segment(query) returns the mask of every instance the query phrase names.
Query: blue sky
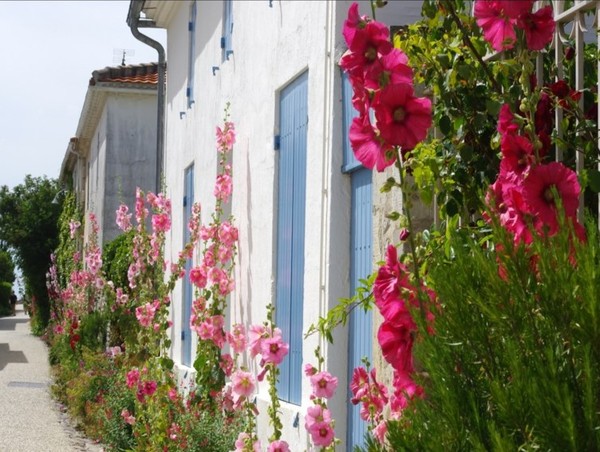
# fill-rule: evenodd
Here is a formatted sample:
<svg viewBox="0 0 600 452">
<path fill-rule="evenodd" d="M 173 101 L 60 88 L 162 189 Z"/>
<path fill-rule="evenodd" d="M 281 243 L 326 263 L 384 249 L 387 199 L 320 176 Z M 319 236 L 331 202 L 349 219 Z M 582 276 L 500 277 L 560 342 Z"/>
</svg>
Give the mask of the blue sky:
<svg viewBox="0 0 600 452">
<path fill-rule="evenodd" d="M 156 51 L 133 38 L 126 23 L 129 1 L 106 1 L 0 1 L 0 15 L 2 22 L 0 29 L 0 40 L 4 63 L 0 72 L 0 185 L 14 186 L 22 183 L 27 174 L 57 178 L 69 139 L 75 134 L 89 80 L 93 70 L 120 64 L 120 60 L 115 60 L 114 53 L 120 49 L 133 49 L 135 54 L 127 58 L 126 63 L 131 64 L 157 61 Z M 149 35 L 165 44 L 165 30 L 143 30 Z"/>
</svg>

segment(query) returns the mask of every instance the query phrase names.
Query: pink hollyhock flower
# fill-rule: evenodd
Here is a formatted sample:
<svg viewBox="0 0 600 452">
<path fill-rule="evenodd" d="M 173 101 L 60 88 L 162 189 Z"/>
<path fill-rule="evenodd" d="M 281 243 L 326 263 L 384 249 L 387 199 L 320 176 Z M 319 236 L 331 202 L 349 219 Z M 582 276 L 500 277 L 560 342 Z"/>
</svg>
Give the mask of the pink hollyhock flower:
<svg viewBox="0 0 600 452">
<path fill-rule="evenodd" d="M 220 241 L 224 244 L 228 246 L 233 246 L 238 239 L 238 232 L 237 228 L 227 221 L 224 221 L 220 226 L 218 230 L 218 237 Z"/>
<path fill-rule="evenodd" d="M 255 387 L 255 380 L 253 375 L 249 372 L 238 370 L 232 374 L 231 378 L 232 384 L 232 388 L 233 392 L 239 396 L 243 396 L 248 398 L 254 393 Z"/>
<path fill-rule="evenodd" d="M 163 213 L 164 214 L 156 214 L 152 216 L 152 225 L 154 230 L 160 232 L 166 232 L 170 229 L 171 225 L 170 219 L 168 215 Z"/>
<path fill-rule="evenodd" d="M 352 403 L 355 404 L 359 403 L 362 397 L 368 392 L 369 388 L 369 376 L 365 368 L 361 366 L 354 369 L 350 385 L 350 388 L 353 395 Z"/>
<path fill-rule="evenodd" d="M 327 422 L 318 422 L 313 424 L 308 431 L 311 436 L 313 442 L 316 446 L 327 447 L 331 445 L 334 439 L 334 432 L 331 423 Z"/>
<path fill-rule="evenodd" d="M 502 137 L 501 142 L 501 149 L 503 156 L 500 166 L 500 172 L 514 172 L 519 175 L 526 171 L 531 165 L 535 163 L 535 157 L 532 143 L 525 137 L 518 135 L 513 135 L 507 134 Z"/>
<path fill-rule="evenodd" d="M 234 352 L 239 354 L 243 353 L 247 345 L 247 340 L 245 332 L 245 328 L 243 324 L 235 323 L 232 328 L 232 331 L 227 333 L 228 341 L 232 348 Z"/>
<path fill-rule="evenodd" d="M 288 353 L 289 349 L 289 345 L 284 342 L 280 330 L 276 328 L 273 336 L 262 340 L 261 351 L 262 358 L 265 363 L 272 363 L 278 365 L 282 362 L 284 358 Z"/>
<path fill-rule="evenodd" d="M 206 287 L 207 281 L 207 275 L 205 267 L 195 267 L 190 270 L 189 275 L 190 281 L 195 287 L 202 288 Z"/>
<path fill-rule="evenodd" d="M 555 28 L 555 22 L 553 16 L 553 10 L 551 5 L 540 9 L 534 13 L 528 12 L 520 15 L 517 22 L 517 26 L 524 30 L 528 49 L 536 51 L 541 50 L 552 41 Z"/>
<path fill-rule="evenodd" d="M 219 128 L 221 127 L 216 127 L 216 135 L 218 148 L 219 152 L 224 153 L 230 151 L 235 143 L 235 130 L 234 123 L 230 122 L 225 122 L 224 129 Z"/>
<path fill-rule="evenodd" d="M 220 367 L 223 371 L 225 375 L 229 377 L 231 374 L 234 366 L 234 362 L 232 357 L 230 354 L 226 353 L 222 355 L 221 356 L 221 357 L 219 365 Z"/>
<path fill-rule="evenodd" d="M 318 404 L 308 407 L 305 419 L 305 429 L 308 431 L 315 424 L 324 422 L 327 423 L 331 423 L 332 420 L 330 411 L 322 406 Z"/>
<path fill-rule="evenodd" d="M 126 383 L 128 387 L 128 388 L 132 388 L 138 384 L 140 373 L 138 369 L 133 369 L 127 373 L 126 376 Z"/>
<path fill-rule="evenodd" d="M 169 398 L 172 402 L 176 402 L 178 399 L 179 394 L 176 388 L 170 388 L 168 392 L 168 396 Z"/>
<path fill-rule="evenodd" d="M 349 129 L 349 139 L 355 156 L 365 168 L 371 169 L 375 168 L 380 172 L 394 163 L 396 157 L 391 147 L 382 140 L 371 124 L 368 114 L 354 118 Z"/>
<path fill-rule="evenodd" d="M 125 204 L 121 204 L 116 211 L 116 223 L 118 227 L 122 230 L 126 232 L 130 230 L 132 226 L 131 225 L 131 220 L 132 214 L 128 213 L 129 209 Z"/>
<path fill-rule="evenodd" d="M 376 97 L 374 104 L 375 115 L 377 119 L 377 126 L 384 140 L 391 145 L 400 146 L 403 152 L 412 150 L 417 144 L 425 139 L 432 122 L 432 111 L 431 100 L 427 98 L 418 98 L 414 96 L 412 86 L 403 83 L 390 85 L 380 91 Z"/>
<path fill-rule="evenodd" d="M 282 440 L 278 440 L 271 442 L 268 447 L 267 452 L 290 452 L 289 446 L 287 442 Z"/>
<path fill-rule="evenodd" d="M 322 371 L 315 374 L 310 377 L 310 381 L 312 386 L 314 396 L 328 399 L 332 397 L 337 387 L 338 383 L 338 378 L 333 376 L 327 371 Z"/>
<path fill-rule="evenodd" d="M 142 389 L 144 394 L 149 396 L 153 395 L 156 391 L 157 387 L 157 382 L 155 381 L 145 381 L 143 385 L 143 389 Z"/>
<path fill-rule="evenodd" d="M 134 425 L 136 421 L 136 419 L 127 409 L 123 409 L 121 413 L 121 416 L 126 423 L 130 425 Z"/>
<path fill-rule="evenodd" d="M 248 433 L 244 432 L 240 432 L 236 441 L 235 442 L 235 446 L 236 448 L 234 452 L 248 452 L 248 448 L 246 446 L 247 442 L 252 448 L 252 452 L 261 452 L 261 448 L 260 441 L 256 440 L 252 443 L 252 439 Z"/>
<path fill-rule="evenodd" d="M 379 443 L 383 445 L 385 442 L 385 437 L 387 433 L 387 421 L 383 420 L 380 422 L 373 428 L 372 433 Z"/>
<path fill-rule="evenodd" d="M 160 306 L 160 301 L 156 300 L 151 303 L 149 302 L 142 306 L 136 307 L 136 317 L 141 326 L 145 327 L 149 327 L 152 323 L 156 312 Z"/>
<path fill-rule="evenodd" d="M 70 234 L 70 238 L 72 239 L 75 237 L 76 231 L 80 228 L 81 224 L 79 221 L 71 220 L 69 223 Z"/>
<path fill-rule="evenodd" d="M 228 174 L 221 174 L 217 176 L 214 191 L 214 196 L 218 199 L 227 202 L 232 193 L 232 177 Z"/>
<path fill-rule="evenodd" d="M 304 372 L 307 377 L 310 377 L 316 374 L 317 372 L 317 370 L 312 364 L 308 363 L 304 365 Z"/>
<path fill-rule="evenodd" d="M 386 255 L 386 263 L 379 270 L 373 288 L 375 303 L 379 309 L 384 319 L 390 320 L 395 319 L 406 314 L 410 315 L 407 310 L 405 303 L 402 297 L 402 288 L 411 291 L 415 291 L 408 279 L 409 272 L 406 266 L 398 260 L 397 250 L 395 246 L 389 244 Z"/>
<path fill-rule="evenodd" d="M 250 325 L 248 332 L 248 338 L 250 355 L 253 359 L 257 355 L 261 353 L 262 349 L 262 342 L 266 336 L 266 328 L 262 325 Z"/>
<path fill-rule="evenodd" d="M 555 232 L 558 225 L 557 221 L 556 202 L 554 189 L 561 200 L 566 217 L 572 218 L 576 216 L 579 203 L 580 187 L 576 173 L 559 162 L 553 162 L 537 166 L 531 170 L 523 185 L 523 197 L 531 209 L 531 213 L 535 215 L 545 227 L 550 227 L 550 233 Z"/>
<path fill-rule="evenodd" d="M 531 11 L 533 0 L 522 1 L 518 0 L 476 0 L 474 8 L 474 14 L 477 23 L 483 30 L 484 37 L 491 45 L 494 50 L 499 51 L 513 48 L 516 41 L 516 35 L 514 26 L 518 17 Z"/>
</svg>

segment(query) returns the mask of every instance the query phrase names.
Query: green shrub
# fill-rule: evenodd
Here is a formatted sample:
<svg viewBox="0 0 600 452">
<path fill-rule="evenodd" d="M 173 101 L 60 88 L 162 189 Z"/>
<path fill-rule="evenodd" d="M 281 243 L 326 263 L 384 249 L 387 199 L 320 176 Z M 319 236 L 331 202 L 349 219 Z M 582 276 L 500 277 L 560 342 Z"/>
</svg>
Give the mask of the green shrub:
<svg viewBox="0 0 600 452">
<path fill-rule="evenodd" d="M 550 239 L 536 239 L 529 250 L 512 250 L 512 241 L 500 228 L 493 231 L 493 241 L 480 241 L 457 232 L 445 248 L 434 251 L 430 268 L 430 279 L 440 299 L 434 326 L 435 334 L 423 334 L 415 344 L 414 351 L 426 397 L 404 412 L 401 421 L 390 423 L 388 438 L 394 450 L 428 451 L 459 450 L 544 450 L 567 451 L 600 450 L 600 294 L 600 251 L 596 226 L 589 226 L 587 243 L 580 243 L 563 232 Z"/>
<path fill-rule="evenodd" d="M 12 313 L 12 309 L 10 305 L 10 301 L 9 298 L 12 291 L 12 284 L 9 282 L 0 282 L 0 316 L 7 316 Z"/>
<path fill-rule="evenodd" d="M 103 265 L 102 269 L 107 280 L 112 281 L 116 287 L 120 287 L 124 289 L 129 288 L 129 282 L 127 274 L 130 265 L 133 261 L 132 253 L 133 247 L 133 231 L 122 234 L 104 245 L 102 255 Z"/>
</svg>

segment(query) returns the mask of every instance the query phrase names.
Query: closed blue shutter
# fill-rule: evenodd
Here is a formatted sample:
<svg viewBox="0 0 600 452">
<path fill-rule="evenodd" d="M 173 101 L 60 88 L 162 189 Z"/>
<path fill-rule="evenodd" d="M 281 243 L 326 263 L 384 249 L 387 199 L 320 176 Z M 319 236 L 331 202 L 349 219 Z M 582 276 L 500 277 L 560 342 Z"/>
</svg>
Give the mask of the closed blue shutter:
<svg viewBox="0 0 600 452">
<path fill-rule="evenodd" d="M 351 176 L 351 211 L 350 270 L 351 296 L 360 284 L 359 280 L 368 276 L 372 271 L 372 171 L 363 167 L 353 154 L 348 137 L 348 132 L 352 119 L 358 114 L 352 105 L 352 89 L 347 76 L 343 72 L 342 94 L 344 143 L 343 141 L 344 164 L 342 170 Z M 373 319 L 371 310 L 366 313 L 361 309 L 354 309 L 351 314 L 349 322 L 348 355 L 348 380 L 352 378 L 353 369 L 362 365 L 362 357 L 372 360 Z M 348 390 L 347 443 L 347 450 L 351 450 L 356 446 L 364 446 L 364 436 L 367 431 L 367 426 L 360 416 L 360 405 L 354 405 L 350 403 L 351 394 Z"/>
<path fill-rule="evenodd" d="M 186 276 L 183 280 L 183 297 L 182 320 L 182 332 L 181 336 L 182 342 L 182 363 L 187 366 L 191 366 L 191 332 L 190 323 L 193 293 L 193 288 L 189 278 L 189 274 L 192 267 L 192 259 L 187 259 L 185 264 Z M 194 202 L 194 166 L 192 165 L 185 170 L 184 179 L 183 216 L 184 223 L 183 226 L 183 239 L 184 245 L 190 241 L 190 232 L 188 228 L 188 224 L 192 214 L 192 206 Z"/>
<path fill-rule="evenodd" d="M 307 105 L 308 74 L 304 73 L 281 92 L 280 101 L 280 147 L 279 151 L 277 249 L 276 300 L 276 323 L 282 329 L 284 340 L 290 345 L 289 354 L 280 366 L 280 379 L 278 390 L 280 398 L 291 403 L 300 404 L 301 400 L 303 313 L 303 302 L 305 219 L 306 163 L 308 112 Z"/>
<path fill-rule="evenodd" d="M 190 17 L 188 25 L 189 38 L 188 55 L 188 77 L 186 91 L 187 105 L 190 109 L 194 102 L 194 84 L 195 72 L 194 68 L 195 64 L 195 45 L 196 37 L 195 33 L 196 29 L 197 2 L 194 0 L 190 7 Z"/>
<path fill-rule="evenodd" d="M 225 58 L 229 60 L 229 56 L 233 51 L 232 43 L 233 21 L 233 0 L 224 0 L 223 23 L 223 35 L 221 39 L 221 47 L 224 52 Z"/>
</svg>

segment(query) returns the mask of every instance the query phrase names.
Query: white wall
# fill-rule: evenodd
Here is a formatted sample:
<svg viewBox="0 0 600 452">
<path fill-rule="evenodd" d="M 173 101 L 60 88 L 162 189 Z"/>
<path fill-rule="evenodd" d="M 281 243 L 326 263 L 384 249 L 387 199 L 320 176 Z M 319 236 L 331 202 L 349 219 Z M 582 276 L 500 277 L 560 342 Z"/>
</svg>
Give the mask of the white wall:
<svg viewBox="0 0 600 452">
<path fill-rule="evenodd" d="M 273 148 L 273 136 L 278 133 L 278 96 L 281 88 L 308 69 L 308 123 L 304 303 L 304 331 L 340 299 L 349 295 L 348 261 L 350 200 L 348 176 L 342 174 L 341 83 L 337 62 L 345 47 L 341 33 L 342 25 L 351 2 L 273 1 L 271 8 L 268 1 L 235 1 L 233 7 L 233 56 L 224 61 L 220 47 L 223 5 L 221 1 L 198 2 L 194 92 L 195 104 L 188 110 L 185 94 L 188 65 L 188 2 L 180 2 L 168 29 L 168 56 L 166 170 L 167 193 L 173 200 L 174 219 L 167 247 L 167 259 L 174 260 L 182 245 L 181 205 L 184 169 L 191 163 L 195 163 L 195 195 L 202 204 L 204 221 L 208 220 L 214 204 L 212 192 L 216 171 L 215 126 L 221 124 L 225 103 L 231 101 L 231 119 L 235 122 L 237 139 L 233 154 L 234 197 L 232 208 L 240 234 L 236 279 L 238 286 L 231 300 L 230 320 L 247 324 L 261 323 L 265 319 L 267 303 L 274 302 L 275 245 L 276 241 L 277 153 Z M 335 347 L 324 347 L 328 368 L 340 377 L 340 388 L 331 406 L 337 419 L 336 436 L 345 439 L 346 372 L 346 330 L 337 331 Z M 303 383 L 303 402 L 301 407 L 282 403 L 284 437 L 298 450 L 305 449 L 307 438 L 302 417 L 310 403 L 310 385 L 306 379 Z M 420 8 L 420 2 L 396 1 L 386 11 L 385 18 L 401 24 L 413 19 Z M 177 361 L 181 355 L 181 283 L 173 295 L 173 357 Z M 313 350 L 319 341 L 313 335 L 304 342 L 303 362 L 315 363 Z M 261 417 L 259 433 L 265 443 L 269 429 L 266 417 Z M 266 388 L 262 388 L 258 403 L 265 409 Z M 370 14 L 369 2 L 361 2 L 361 13 Z M 291 426 L 296 412 L 301 415 L 298 429 Z M 212 66 L 219 67 L 213 76 Z"/>
</svg>

